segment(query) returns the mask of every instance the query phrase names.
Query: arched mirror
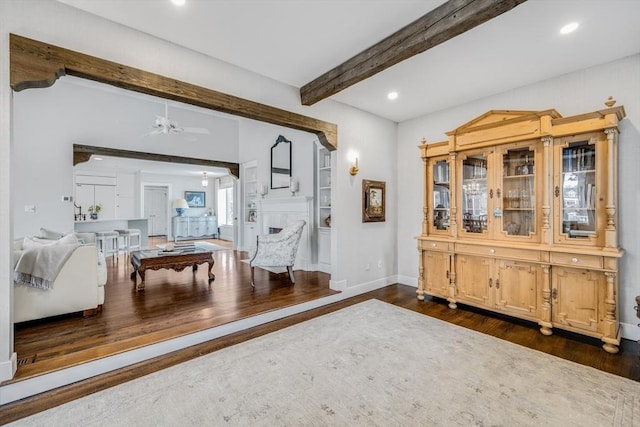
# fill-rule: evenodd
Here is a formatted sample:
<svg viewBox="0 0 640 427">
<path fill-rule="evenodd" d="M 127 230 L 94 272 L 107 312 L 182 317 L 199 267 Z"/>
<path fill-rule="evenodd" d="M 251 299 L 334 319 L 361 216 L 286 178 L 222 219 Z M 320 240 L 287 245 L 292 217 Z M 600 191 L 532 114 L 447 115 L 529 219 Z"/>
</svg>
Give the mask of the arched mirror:
<svg viewBox="0 0 640 427">
<path fill-rule="evenodd" d="M 290 184 L 291 174 L 291 167 L 292 147 L 291 142 L 281 135 L 280 134 L 275 143 L 271 148 L 271 189 L 288 188 Z"/>
</svg>

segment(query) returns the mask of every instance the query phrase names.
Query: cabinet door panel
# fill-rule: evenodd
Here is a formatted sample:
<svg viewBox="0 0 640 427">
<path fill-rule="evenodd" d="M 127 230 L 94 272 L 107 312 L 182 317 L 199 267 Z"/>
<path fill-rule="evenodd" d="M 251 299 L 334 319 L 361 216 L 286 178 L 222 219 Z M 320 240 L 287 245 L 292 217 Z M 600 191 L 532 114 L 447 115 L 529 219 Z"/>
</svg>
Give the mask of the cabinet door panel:
<svg viewBox="0 0 640 427">
<path fill-rule="evenodd" d="M 542 175 L 535 172 L 542 170 L 543 157 L 540 142 L 533 140 L 503 146 L 496 152 L 500 157 L 501 169 L 497 169 L 496 192 L 496 206 L 501 215 L 497 220 L 495 237 L 504 240 L 510 239 L 520 241 L 540 242 L 541 212 L 540 207 L 542 199 Z"/>
<path fill-rule="evenodd" d="M 94 190 L 95 192 L 95 204 L 102 204 L 102 209 L 99 215 L 99 219 L 112 219 L 116 218 L 116 190 L 115 186 L 108 186 L 96 185 Z"/>
<path fill-rule="evenodd" d="M 486 238 L 489 233 L 489 181 L 488 166 L 489 152 L 482 151 L 480 152 L 472 152 L 461 156 L 459 163 L 459 170 L 461 171 L 459 188 L 460 193 L 458 205 L 460 208 L 461 217 L 459 223 L 459 234 L 467 237 Z"/>
<path fill-rule="evenodd" d="M 586 270 L 558 267 L 554 267 L 552 271 L 552 321 L 556 324 L 587 331 L 597 332 L 604 313 L 604 307 L 606 280 L 603 273 Z"/>
<path fill-rule="evenodd" d="M 525 317 L 535 319 L 539 318 L 539 310 L 541 303 L 541 293 L 539 290 L 542 283 L 542 276 L 540 268 L 536 265 L 511 261 L 497 260 L 497 282 L 495 283 L 496 293 L 496 305 L 498 309 L 506 311 L 521 317 Z"/>
<path fill-rule="evenodd" d="M 457 299 L 463 302 L 466 301 L 478 305 L 482 305 L 490 307 L 492 302 L 490 297 L 493 285 L 490 286 L 492 260 L 487 258 L 459 255 L 456 259 L 456 278 Z"/>
<path fill-rule="evenodd" d="M 450 260 L 450 256 L 448 253 L 438 252 L 429 252 L 424 252 L 425 284 L 425 290 L 428 294 L 446 298 L 449 296 L 450 279 L 449 280 Z"/>
<path fill-rule="evenodd" d="M 81 207 L 82 213 L 87 215 L 87 219 L 89 216 L 88 208 L 94 204 L 94 185 L 88 184 L 77 184 L 75 194 L 75 204 Z"/>
<path fill-rule="evenodd" d="M 450 194 L 450 165 L 447 158 L 438 158 L 430 161 L 427 171 L 427 184 L 429 194 L 432 194 L 432 198 L 429 202 L 430 206 L 431 217 L 429 221 L 429 234 L 448 234 L 448 229 L 450 225 L 450 209 L 451 205 Z"/>
<path fill-rule="evenodd" d="M 606 140 L 599 132 L 556 139 L 554 153 L 555 160 L 554 169 L 554 190 L 555 242 L 575 245 L 602 246 L 604 242 L 603 234 L 600 230 L 606 225 L 605 203 L 607 192 L 607 180 L 603 171 L 606 169 L 606 151 L 605 146 Z"/>
</svg>

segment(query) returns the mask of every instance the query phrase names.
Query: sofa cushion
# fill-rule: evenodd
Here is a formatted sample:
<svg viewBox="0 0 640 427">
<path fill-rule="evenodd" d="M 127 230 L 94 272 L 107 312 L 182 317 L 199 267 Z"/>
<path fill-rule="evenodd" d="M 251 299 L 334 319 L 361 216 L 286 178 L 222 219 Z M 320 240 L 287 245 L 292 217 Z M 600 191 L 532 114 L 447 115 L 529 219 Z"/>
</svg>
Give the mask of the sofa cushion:
<svg viewBox="0 0 640 427">
<path fill-rule="evenodd" d="M 96 234 L 93 232 L 74 232 L 75 236 L 77 237 L 79 242 L 83 244 L 95 244 L 96 242 Z"/>
</svg>

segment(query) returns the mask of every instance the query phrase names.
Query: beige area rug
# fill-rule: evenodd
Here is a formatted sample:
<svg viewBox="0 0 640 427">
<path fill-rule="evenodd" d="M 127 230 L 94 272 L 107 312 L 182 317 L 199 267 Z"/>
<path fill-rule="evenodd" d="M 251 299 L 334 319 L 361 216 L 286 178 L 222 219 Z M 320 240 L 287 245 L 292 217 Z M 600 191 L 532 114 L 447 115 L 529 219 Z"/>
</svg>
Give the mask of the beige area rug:
<svg viewBox="0 0 640 427">
<path fill-rule="evenodd" d="M 27 426 L 202 426 L 332 426 L 587 426 L 640 426 L 640 383 L 605 373 L 450 324 L 376 300 L 371 300 L 252 340 L 77 400 L 17 422 Z"/>
</svg>

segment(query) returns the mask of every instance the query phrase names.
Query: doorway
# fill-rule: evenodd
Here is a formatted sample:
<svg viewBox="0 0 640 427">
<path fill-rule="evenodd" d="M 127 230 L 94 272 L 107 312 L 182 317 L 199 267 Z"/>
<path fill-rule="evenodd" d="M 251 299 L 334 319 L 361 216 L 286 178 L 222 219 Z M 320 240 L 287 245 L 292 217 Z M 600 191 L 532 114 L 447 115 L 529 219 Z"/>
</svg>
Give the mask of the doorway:
<svg viewBox="0 0 640 427">
<path fill-rule="evenodd" d="M 219 234 L 219 238 L 234 243 L 234 249 L 236 240 L 235 236 L 236 214 L 236 208 L 235 197 L 236 180 L 230 175 L 219 178 L 217 189 L 217 207 Z"/>
<path fill-rule="evenodd" d="M 169 190 L 168 186 L 158 185 L 144 185 L 143 210 L 143 215 L 148 221 L 149 236 L 168 236 L 168 196 Z"/>
</svg>

